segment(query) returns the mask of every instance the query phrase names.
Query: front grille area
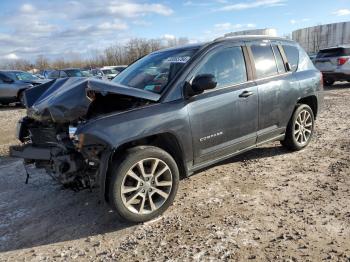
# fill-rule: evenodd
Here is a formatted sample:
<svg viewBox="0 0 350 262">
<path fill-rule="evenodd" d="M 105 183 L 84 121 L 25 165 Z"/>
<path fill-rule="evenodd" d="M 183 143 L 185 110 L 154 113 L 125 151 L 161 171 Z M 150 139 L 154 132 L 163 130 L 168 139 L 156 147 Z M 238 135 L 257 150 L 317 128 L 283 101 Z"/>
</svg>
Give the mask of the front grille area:
<svg viewBox="0 0 350 262">
<path fill-rule="evenodd" d="M 41 127 L 39 128 L 29 128 L 30 136 L 33 144 L 36 145 L 44 145 L 47 143 L 57 143 L 57 141 L 56 136 L 57 132 L 55 128 L 46 127 Z"/>
</svg>

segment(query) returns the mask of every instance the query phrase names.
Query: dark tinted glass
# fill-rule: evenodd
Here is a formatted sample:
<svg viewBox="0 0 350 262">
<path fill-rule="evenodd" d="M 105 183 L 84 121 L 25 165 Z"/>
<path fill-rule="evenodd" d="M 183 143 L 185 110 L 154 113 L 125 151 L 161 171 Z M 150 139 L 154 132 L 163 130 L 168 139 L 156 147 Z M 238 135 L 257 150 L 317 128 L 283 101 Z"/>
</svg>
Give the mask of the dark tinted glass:
<svg viewBox="0 0 350 262">
<path fill-rule="evenodd" d="M 64 70 L 65 73 L 70 77 L 81 77 L 83 76 L 81 72 L 81 70 L 73 69 L 71 70 Z"/>
<path fill-rule="evenodd" d="M 317 58 L 338 57 L 336 56 L 349 56 L 350 54 L 350 48 L 330 48 L 332 49 L 328 49 L 320 50 L 318 54 L 317 53 Z"/>
<path fill-rule="evenodd" d="M 298 67 L 299 61 L 299 51 L 295 46 L 285 45 L 284 44 L 283 48 L 287 57 L 287 59 L 289 63 L 291 66 L 292 71 L 296 71 Z"/>
<path fill-rule="evenodd" d="M 286 71 L 282 57 L 282 56 L 277 46 L 274 45 L 273 48 L 274 53 L 276 58 L 276 60 L 278 71 L 279 73 L 283 73 L 286 72 Z"/>
<path fill-rule="evenodd" d="M 49 73 L 48 78 L 53 79 L 60 77 L 59 76 L 59 71 L 53 71 Z"/>
<path fill-rule="evenodd" d="M 276 75 L 277 74 L 277 70 L 275 58 L 272 49 L 270 45 L 266 45 L 262 44 L 264 45 L 252 45 L 251 48 L 253 54 L 255 65 L 257 77 L 260 78 Z"/>
<path fill-rule="evenodd" d="M 207 57 L 206 61 L 200 67 L 196 74 L 196 75 L 207 74 L 211 74 L 215 76 L 217 83 L 217 88 L 242 83 L 247 81 L 247 76 L 245 63 L 241 47 L 234 47 L 222 49 L 213 53 Z"/>
<path fill-rule="evenodd" d="M 68 77 L 68 76 L 64 71 L 60 71 L 60 76 L 61 78 Z"/>
</svg>

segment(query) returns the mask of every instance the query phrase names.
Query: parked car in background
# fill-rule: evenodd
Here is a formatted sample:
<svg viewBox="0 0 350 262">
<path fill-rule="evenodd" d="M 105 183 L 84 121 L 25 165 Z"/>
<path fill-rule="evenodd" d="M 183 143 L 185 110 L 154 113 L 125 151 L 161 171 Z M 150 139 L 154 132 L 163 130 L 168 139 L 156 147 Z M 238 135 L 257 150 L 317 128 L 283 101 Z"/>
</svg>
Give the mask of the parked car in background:
<svg viewBox="0 0 350 262">
<path fill-rule="evenodd" d="M 49 80 L 44 80 L 40 79 L 33 75 L 27 72 L 15 70 L 0 70 L 0 103 L 4 105 L 15 102 L 19 102 L 24 105 L 23 95 L 23 91 L 36 85 L 43 84 Z"/>
<path fill-rule="evenodd" d="M 49 79 L 65 78 L 68 77 L 85 77 L 84 74 L 81 69 L 77 68 L 68 68 L 66 69 L 54 70 L 49 73 L 48 76 Z"/>
<path fill-rule="evenodd" d="M 48 76 L 50 72 L 55 71 L 52 69 L 47 69 L 39 71 L 40 76 L 41 75 L 46 79 L 48 79 Z"/>
<path fill-rule="evenodd" d="M 106 76 L 108 80 L 110 80 L 115 79 L 113 78 L 119 74 L 119 72 L 114 69 L 110 68 L 101 68 L 102 73 L 103 71 L 104 76 Z"/>
<path fill-rule="evenodd" d="M 101 69 L 95 68 L 97 69 L 91 69 L 90 71 L 93 76 L 98 79 L 105 80 L 109 80 L 108 78 Z"/>
<path fill-rule="evenodd" d="M 24 71 L 16 70 L 3 70 L 2 73 L 7 75 L 7 76 L 15 81 L 19 81 L 32 84 L 35 86 L 35 85 L 39 85 L 47 82 L 50 80 L 41 79 L 34 75 L 30 73 Z"/>
<path fill-rule="evenodd" d="M 346 81 L 350 82 L 350 45 L 345 45 L 341 46 L 323 49 L 318 52 L 315 62 L 316 67 L 322 72 L 325 84 L 329 86 L 333 85 L 335 81 Z"/>
<path fill-rule="evenodd" d="M 107 69 L 112 69 L 116 71 L 117 73 L 117 75 L 127 68 L 127 65 L 121 65 L 117 66 L 105 66 L 102 68 L 101 68 L 102 70 Z"/>
<path fill-rule="evenodd" d="M 82 76 L 85 77 L 93 77 L 93 75 L 89 69 L 81 69 Z"/>
<path fill-rule="evenodd" d="M 172 48 L 151 53 L 132 64 L 110 82 L 79 78 L 63 81 L 59 79 L 40 88 L 34 88 L 24 94 L 29 102 L 26 116 L 20 123 L 18 137 L 24 145 L 11 147 L 11 156 L 25 158 L 25 163 L 46 169 L 48 173 L 63 184 L 78 189 L 100 186 L 101 195 L 113 208 L 120 217 L 135 222 L 150 220 L 160 215 L 172 204 L 177 191 L 180 177 L 186 177 L 201 169 L 271 141 L 279 141 L 290 150 L 301 150 L 309 144 L 314 132 L 314 122 L 322 105 L 323 97 L 322 75 L 315 67 L 303 49 L 295 42 L 281 38 L 262 36 L 223 37 L 212 42 Z"/>
</svg>

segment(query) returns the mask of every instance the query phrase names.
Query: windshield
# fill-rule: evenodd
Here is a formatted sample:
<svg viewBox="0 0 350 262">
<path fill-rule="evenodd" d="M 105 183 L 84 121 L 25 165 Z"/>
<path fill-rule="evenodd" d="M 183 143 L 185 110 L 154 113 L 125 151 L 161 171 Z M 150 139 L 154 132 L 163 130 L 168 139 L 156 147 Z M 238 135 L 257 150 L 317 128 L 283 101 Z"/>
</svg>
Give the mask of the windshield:
<svg viewBox="0 0 350 262">
<path fill-rule="evenodd" d="M 64 70 L 65 73 L 70 77 L 82 77 L 84 76 L 81 71 L 82 70 L 75 69 L 73 70 Z"/>
<path fill-rule="evenodd" d="M 117 74 L 117 71 L 113 69 L 102 69 L 102 72 L 105 74 Z"/>
<path fill-rule="evenodd" d="M 148 55 L 131 65 L 114 78 L 112 81 L 130 87 L 146 90 L 157 93 L 161 93 L 165 86 L 173 79 L 176 74 L 190 59 L 198 49 L 177 49 L 167 51 L 159 52 Z"/>
<path fill-rule="evenodd" d="M 30 80 L 36 80 L 39 78 L 29 73 L 25 72 L 20 72 L 20 71 L 18 72 L 13 72 L 9 74 L 13 77 L 11 78 L 13 78 L 17 80 L 21 80 L 25 81 Z"/>
</svg>

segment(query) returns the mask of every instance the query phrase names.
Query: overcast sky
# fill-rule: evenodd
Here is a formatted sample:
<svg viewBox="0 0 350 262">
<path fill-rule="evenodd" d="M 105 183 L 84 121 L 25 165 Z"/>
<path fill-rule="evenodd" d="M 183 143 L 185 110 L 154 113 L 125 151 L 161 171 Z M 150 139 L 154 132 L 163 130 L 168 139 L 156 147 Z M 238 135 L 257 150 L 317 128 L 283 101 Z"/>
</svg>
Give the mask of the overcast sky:
<svg viewBox="0 0 350 262">
<path fill-rule="evenodd" d="M 324 23 L 329 23 L 350 20 L 350 0 L 211 0 L 172 0 L 159 1 L 133 0 L 49 0 L 0 0 L 0 59 L 16 59 L 23 58 L 32 60 L 41 54 L 52 58 L 63 57 L 67 59 L 75 55 L 87 56 L 97 49 L 102 49 L 115 43 L 124 43 L 132 37 L 154 38 L 188 37 L 191 41 L 207 41 L 229 32 L 247 29 L 272 27 L 278 30 L 279 35 L 284 35 L 296 29 Z"/>
</svg>

